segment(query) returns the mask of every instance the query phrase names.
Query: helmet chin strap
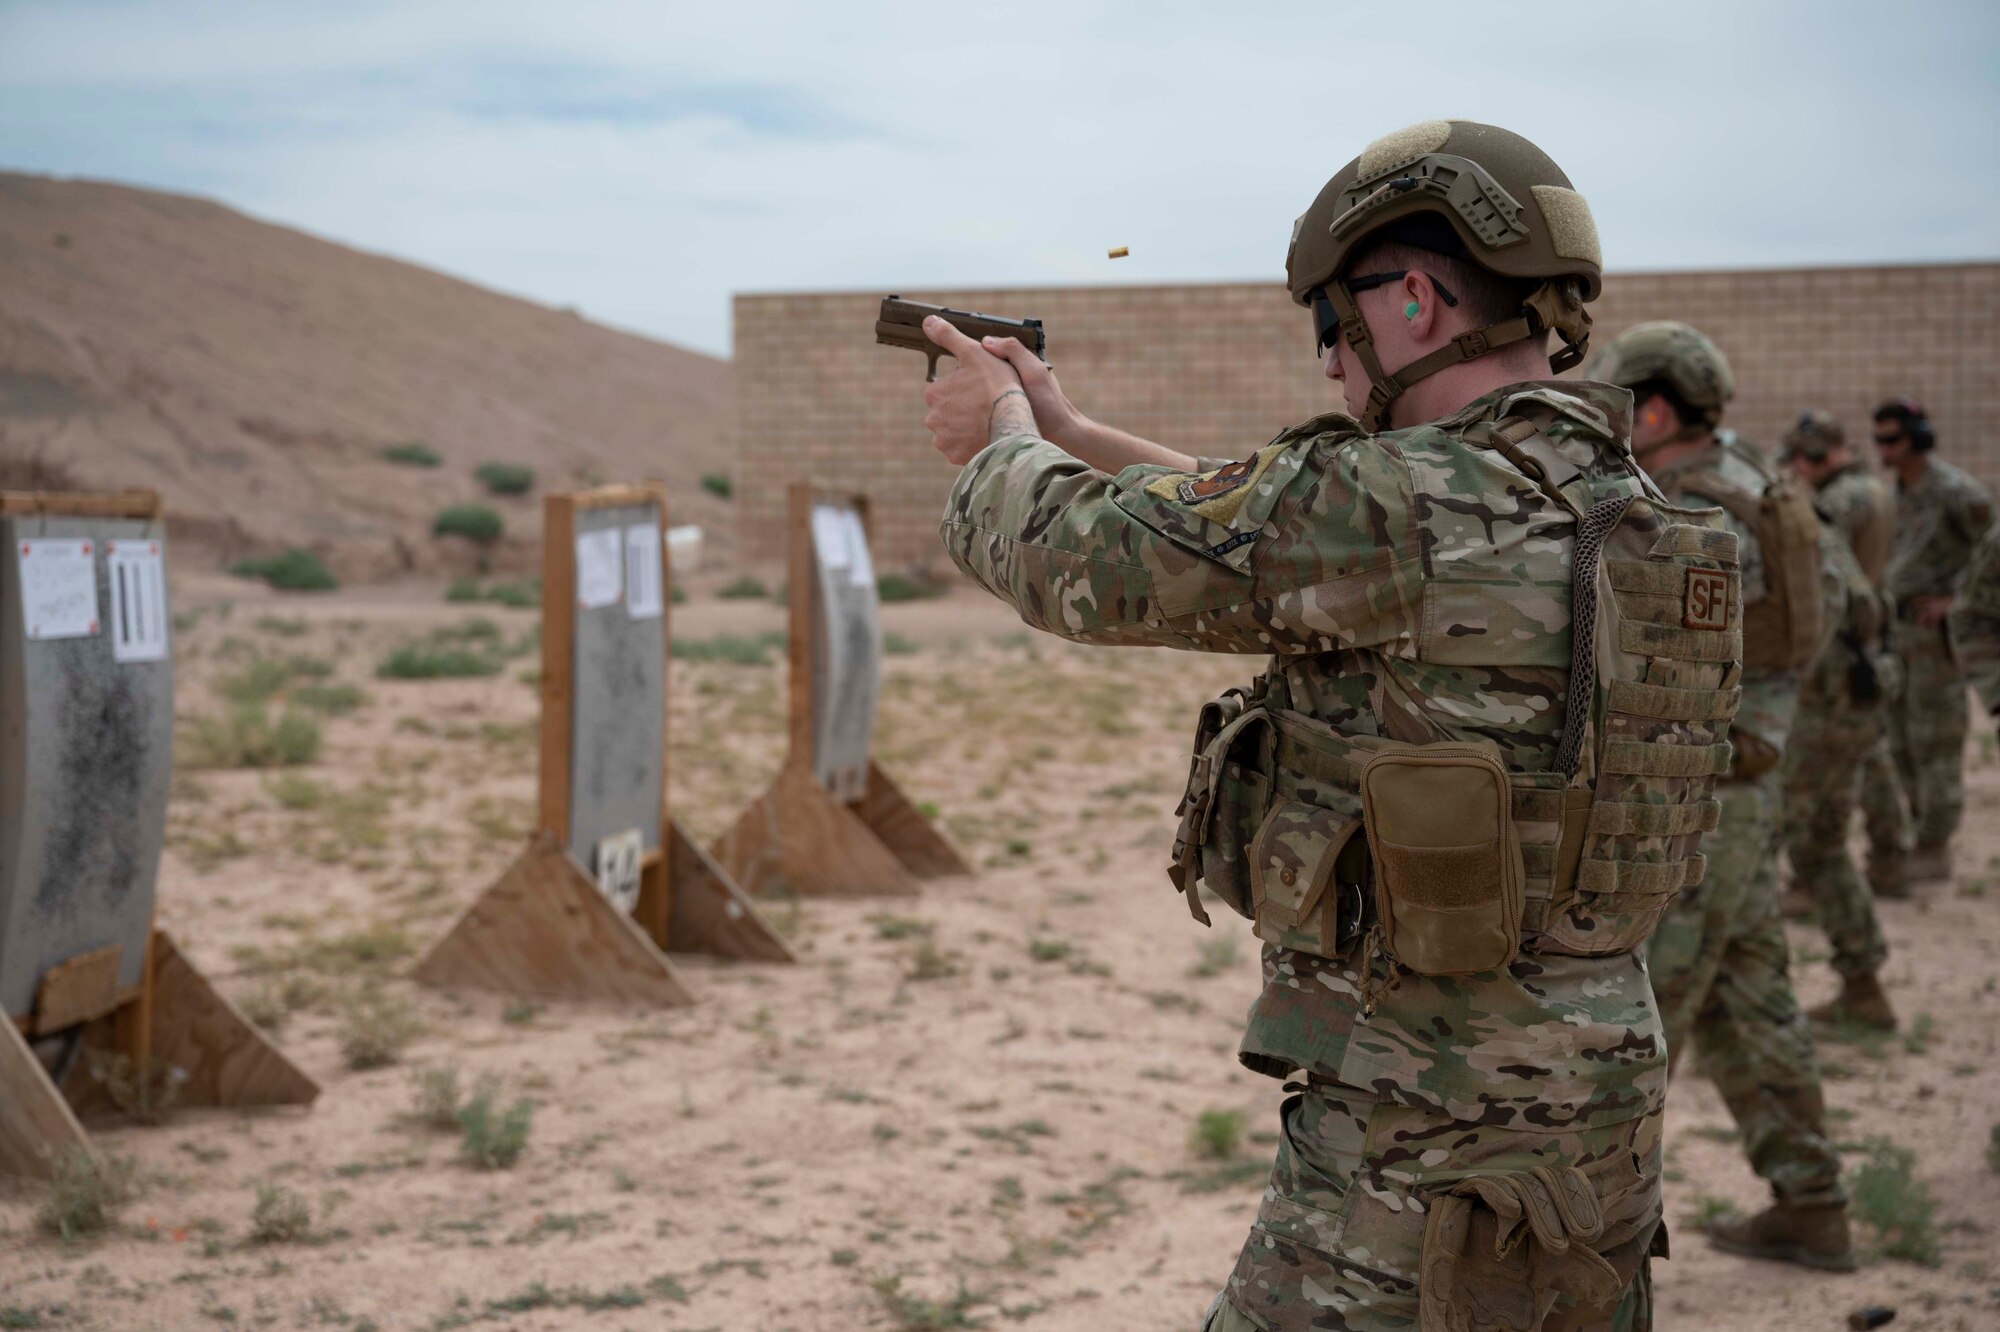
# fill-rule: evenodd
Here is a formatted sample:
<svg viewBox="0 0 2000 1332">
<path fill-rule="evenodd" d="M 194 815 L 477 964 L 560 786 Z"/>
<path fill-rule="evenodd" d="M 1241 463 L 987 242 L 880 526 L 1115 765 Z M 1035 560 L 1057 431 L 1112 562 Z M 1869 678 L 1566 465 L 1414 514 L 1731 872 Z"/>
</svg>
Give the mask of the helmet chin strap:
<svg viewBox="0 0 2000 1332">
<path fill-rule="evenodd" d="M 1660 451 L 1675 444 L 1704 439 L 1712 435 L 1716 427 L 1716 423 L 1697 423 L 1690 425 L 1684 425 L 1667 436 L 1651 441 L 1642 447 L 1636 446 L 1632 449 L 1633 459 L 1643 465 Z"/>
<path fill-rule="evenodd" d="M 1344 278 L 1329 281 L 1323 289 L 1340 323 L 1342 333 L 1372 381 L 1369 395 L 1360 417 L 1361 426 L 1372 434 L 1387 429 L 1390 407 L 1411 385 L 1440 371 L 1555 328 L 1565 345 L 1550 357 L 1551 371 L 1560 372 L 1580 362 L 1588 345 L 1590 317 L 1573 291 L 1566 294 L 1553 283 L 1545 283 L 1529 300 L 1520 316 L 1461 334 L 1391 374 L 1384 371 L 1364 319 Z"/>
</svg>

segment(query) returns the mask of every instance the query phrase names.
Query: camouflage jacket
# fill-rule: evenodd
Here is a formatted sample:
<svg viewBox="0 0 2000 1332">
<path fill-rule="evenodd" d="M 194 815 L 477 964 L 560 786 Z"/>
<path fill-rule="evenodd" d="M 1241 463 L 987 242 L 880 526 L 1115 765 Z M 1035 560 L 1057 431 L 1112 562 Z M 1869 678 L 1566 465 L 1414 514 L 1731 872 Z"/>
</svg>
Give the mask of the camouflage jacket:
<svg viewBox="0 0 2000 1332">
<path fill-rule="evenodd" d="M 1486 441 L 1508 415 L 1532 421 L 1556 450 L 1611 492 L 1659 496 L 1629 455 L 1629 393 L 1606 385 L 1568 382 L 1510 385 L 1437 422 L 1369 437 L 1347 416 L 1326 415 L 1289 430 L 1242 462 L 1197 475 L 1138 465 L 1108 477 L 1033 436 L 996 441 L 960 473 L 941 530 L 949 554 L 968 575 L 1016 607 L 1027 624 L 1085 642 L 1163 645 L 1270 656 L 1269 670 L 1287 681 L 1293 705 L 1344 732 L 1410 741 L 1487 739 L 1518 769 L 1552 768 L 1568 678 L 1572 519 Z M 1372 957 L 1338 962 L 1274 946 L 1264 948 L 1264 989 L 1253 1007 L 1241 1052 L 1246 1066 L 1278 1077 L 1300 1068 L 1404 1102 L 1493 1126 L 1552 1129 L 1615 1122 L 1657 1109 L 1665 1087 L 1663 1040 L 1640 952 L 1593 958 L 1523 955 L 1504 972 L 1462 979 L 1404 974 L 1392 989 Z M 1537 644 L 1530 666 L 1482 667 L 1482 640 Z M 1524 568 L 1541 594 L 1524 602 L 1518 594 Z M 1374 1013 L 1363 1014 L 1363 988 L 1382 988 Z"/>
<path fill-rule="evenodd" d="M 1820 711 L 1881 707 L 1900 686 L 1900 671 L 1893 655 L 1894 603 L 1865 568 L 1863 551 L 1885 563 L 1893 524 L 1893 503 L 1887 485 L 1857 462 L 1829 476 L 1816 490 L 1815 505 L 1838 541 L 1828 543 L 1828 553 L 1847 588 L 1847 607 L 1836 637 L 1808 670 L 1800 708 Z M 1856 667 L 1874 676 L 1874 696 L 1857 695 Z M 1857 662 L 1857 654 L 1865 654 L 1865 664 Z"/>
<path fill-rule="evenodd" d="M 1950 616 L 1950 629 L 1955 650 L 1969 682 L 1975 689 L 1983 707 L 2000 717 L 2000 527 L 1991 528 L 1975 551 L 1967 577 Z"/>
<path fill-rule="evenodd" d="M 1860 562 L 1866 576 L 1880 586 L 1894 529 L 1894 499 L 1887 482 L 1871 474 L 1865 464 L 1856 462 L 1830 475 L 1816 488 L 1815 503 L 1826 520 L 1841 535 Z"/>
<path fill-rule="evenodd" d="M 1761 494 L 1773 473 L 1762 451 L 1728 431 L 1718 431 L 1713 443 L 1654 472 L 1654 479 L 1673 502 L 1696 507 L 1708 506 L 1712 501 L 1688 493 L 1705 475 L 1724 487 Z M 1795 718 L 1802 681 L 1801 671 L 1745 670 L 1742 681 L 1743 695 L 1732 730 L 1750 734 L 1782 753 Z M 1744 606 L 1755 606 L 1769 594 L 1762 553 L 1754 530 L 1724 510 L 1724 526 L 1737 534 Z M 1840 539 L 1828 530 L 1821 546 L 1821 585 L 1828 612 L 1824 621 L 1829 633 L 1844 619 L 1848 596 L 1834 544 Z"/>
<path fill-rule="evenodd" d="M 1932 457 L 1916 485 L 1897 484 L 1897 534 L 1884 581 L 1902 607 L 1923 596 L 1953 596 L 1961 585 L 1974 550 L 1993 522 L 1991 495 L 1982 484 L 1957 467 Z"/>
</svg>

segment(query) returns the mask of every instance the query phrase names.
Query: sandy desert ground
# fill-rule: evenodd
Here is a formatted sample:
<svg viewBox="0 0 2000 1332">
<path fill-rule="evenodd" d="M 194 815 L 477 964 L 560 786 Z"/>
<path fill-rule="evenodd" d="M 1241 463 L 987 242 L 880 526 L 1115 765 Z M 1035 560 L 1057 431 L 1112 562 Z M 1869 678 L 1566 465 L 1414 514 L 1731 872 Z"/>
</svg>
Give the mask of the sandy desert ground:
<svg viewBox="0 0 2000 1332">
<path fill-rule="evenodd" d="M 1030 636 L 973 593 L 884 608 L 890 647 L 879 752 L 914 797 L 931 803 L 979 873 L 904 901 L 771 903 L 802 960 L 796 968 L 688 961 L 701 1003 L 674 1011 L 606 1011 L 418 989 L 400 973 L 519 847 L 534 801 L 534 611 L 444 605 L 435 584 L 287 599 L 223 580 L 183 579 L 179 706 L 191 734 L 261 669 L 278 692 L 351 683 L 366 697 L 348 713 L 322 716 L 322 751 L 302 768 L 198 770 L 184 741 L 159 892 L 162 922 L 325 1088 L 310 1112 L 181 1112 L 159 1127 L 101 1127 L 98 1144 L 137 1159 L 143 1190 L 108 1235 L 68 1245 L 37 1230 L 38 1189 L 0 1194 L 0 1327 L 66 1329 L 793 1329 L 1021 1328 L 1026 1332 L 1189 1328 L 1232 1263 L 1261 1190 L 1281 1086 L 1238 1067 L 1233 1048 L 1259 969 L 1248 925 L 1225 914 L 1209 932 L 1190 921 L 1161 872 L 1193 709 L 1251 664 L 1165 652 L 1091 650 Z M 1701 1215 L 1761 1202 L 1712 1087 L 1685 1074 L 1670 1099 L 1669 1204 L 1676 1256 L 1656 1269 L 1665 1329 L 1836 1328 L 1860 1305 L 1894 1305 L 1897 1329 L 2000 1327 L 2000 1179 L 1987 1160 L 2000 1102 L 1994 1019 L 2000 1014 L 2000 770 L 1984 723 L 1975 728 L 1971 802 L 1954 885 L 1885 909 L 1901 1035 L 1822 1047 L 1838 1133 L 1858 1165 L 1878 1137 L 1914 1152 L 1914 1179 L 1936 1199 L 1935 1266 L 1877 1255 L 1855 1276 L 1820 1276 L 1712 1253 L 1695 1230 Z M 777 767 L 785 713 L 779 651 L 760 666 L 722 660 L 676 662 L 672 789 L 678 812 L 704 837 L 716 834 Z M 511 1168 L 479 1169 L 461 1157 L 461 1133 L 425 1122 L 417 1089 L 497 1079 L 497 1108 L 532 1103 L 525 1149 Z M 493 678 L 399 682 L 373 676 L 393 646 L 449 626 L 513 655 Z M 674 612 L 677 640 L 740 646 L 783 625 L 778 606 L 697 598 Z M 356 1072 L 342 1050 L 407 1009 L 421 1025 L 392 1065 Z M 1823 938 L 1795 927 L 1796 979 L 1809 1003 L 1832 992 Z M 1209 1111 L 1213 1150 L 1198 1152 L 1190 1135 Z"/>
</svg>

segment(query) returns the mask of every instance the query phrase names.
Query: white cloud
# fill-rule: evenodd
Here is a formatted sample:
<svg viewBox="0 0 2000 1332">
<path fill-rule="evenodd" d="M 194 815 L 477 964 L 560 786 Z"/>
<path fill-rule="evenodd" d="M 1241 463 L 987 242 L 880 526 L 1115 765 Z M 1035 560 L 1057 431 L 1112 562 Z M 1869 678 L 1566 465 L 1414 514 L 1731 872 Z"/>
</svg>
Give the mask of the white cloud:
<svg viewBox="0 0 2000 1332">
<path fill-rule="evenodd" d="M 1380 131 L 1440 113 L 1507 123 L 1549 147 L 1594 202 L 1613 267 L 1697 267 L 1990 256 L 2000 250 L 2000 154 L 1993 132 L 2000 9 L 1984 3 L 1914 5 L 1891 31 L 1880 8 L 1851 3 L 1650 7 L 1438 1 L 1419 7 L 1310 4 L 997 7 L 535 3 L 60 3 L 0 5 L 0 164 L 205 192 L 251 212 L 674 340 L 726 353 L 730 291 L 1274 277 L 1291 220 L 1331 172 Z"/>
</svg>

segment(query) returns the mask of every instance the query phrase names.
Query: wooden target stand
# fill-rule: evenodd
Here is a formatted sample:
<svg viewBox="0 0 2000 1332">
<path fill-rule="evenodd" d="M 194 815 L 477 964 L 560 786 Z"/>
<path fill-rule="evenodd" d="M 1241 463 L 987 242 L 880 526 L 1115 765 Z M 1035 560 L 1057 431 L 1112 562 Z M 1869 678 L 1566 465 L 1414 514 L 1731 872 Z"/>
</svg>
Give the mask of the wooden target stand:
<svg viewBox="0 0 2000 1332">
<path fill-rule="evenodd" d="M 865 782 L 856 799 L 839 799 L 814 772 L 818 725 L 815 709 L 828 629 L 813 524 L 814 506 L 831 505 L 855 511 L 865 531 L 868 504 L 864 496 L 831 492 L 805 482 L 787 489 L 789 750 L 783 767 L 764 795 L 750 805 L 715 847 L 715 856 L 733 877 L 757 894 L 775 891 L 834 896 L 906 896 L 920 893 L 920 881 L 971 873 L 958 851 L 911 801 L 871 755 L 867 760 Z"/>
<path fill-rule="evenodd" d="M 90 1148 L 84 1124 L 116 1113 L 117 1107 L 103 1084 L 90 1075 L 91 1055 L 122 1055 L 137 1078 L 151 1078 L 157 1069 L 170 1068 L 177 1082 L 175 1107 L 238 1107 L 312 1104 L 321 1089 L 222 996 L 158 924 L 149 905 L 145 952 L 136 984 L 120 985 L 124 950 L 116 944 L 79 953 L 42 973 L 29 1012 L 6 1014 L 0 1025 L 0 1175 L 48 1178 L 56 1155 L 66 1148 Z M 0 514 L 75 518 L 163 520 L 163 505 L 152 491 L 108 495 L 0 492 Z M 60 1081 L 37 1055 L 30 1041 L 61 1036 L 70 1046 Z M 18 607 L 5 606 L 0 613 L 19 615 Z"/>
<path fill-rule="evenodd" d="M 694 994 L 667 954 L 678 951 L 792 964 L 796 955 L 733 880 L 672 815 L 667 802 L 668 609 L 671 585 L 663 487 L 611 486 L 545 497 L 538 822 L 528 849 L 464 911 L 416 965 L 412 976 L 425 985 L 482 989 L 518 996 L 624 1005 L 677 1006 L 693 1003 Z M 577 737 L 575 680 L 579 609 L 577 555 L 578 519 L 594 510 L 646 507 L 656 516 L 659 533 L 660 666 L 658 843 L 641 857 L 639 894 L 629 915 L 610 900 L 570 847 Z"/>
</svg>

